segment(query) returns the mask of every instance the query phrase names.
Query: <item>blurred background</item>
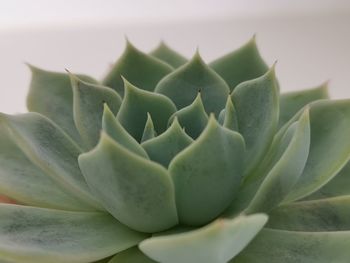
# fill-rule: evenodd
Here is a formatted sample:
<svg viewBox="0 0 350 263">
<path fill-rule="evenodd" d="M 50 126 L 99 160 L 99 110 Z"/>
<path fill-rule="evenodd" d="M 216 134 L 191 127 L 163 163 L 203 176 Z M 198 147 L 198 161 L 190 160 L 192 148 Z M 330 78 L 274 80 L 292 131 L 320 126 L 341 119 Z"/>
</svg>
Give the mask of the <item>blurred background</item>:
<svg viewBox="0 0 350 263">
<path fill-rule="evenodd" d="M 245 43 L 256 33 L 258 45 L 263 56 L 270 66 L 278 59 L 277 72 L 281 84 L 282 92 L 312 87 L 330 79 L 330 94 L 335 98 L 350 97 L 350 0 L 175 0 L 122 0 L 0 0 L 0 112 L 15 113 L 25 111 L 25 99 L 31 75 L 23 62 L 27 62 L 49 70 L 62 71 L 66 68 L 75 73 L 83 72 L 98 78 L 103 76 L 110 64 L 114 62 L 124 49 L 125 35 L 140 49 L 147 52 L 154 48 L 161 39 L 188 57 L 192 56 L 197 46 L 205 60 L 209 61 L 234 49 Z"/>
</svg>

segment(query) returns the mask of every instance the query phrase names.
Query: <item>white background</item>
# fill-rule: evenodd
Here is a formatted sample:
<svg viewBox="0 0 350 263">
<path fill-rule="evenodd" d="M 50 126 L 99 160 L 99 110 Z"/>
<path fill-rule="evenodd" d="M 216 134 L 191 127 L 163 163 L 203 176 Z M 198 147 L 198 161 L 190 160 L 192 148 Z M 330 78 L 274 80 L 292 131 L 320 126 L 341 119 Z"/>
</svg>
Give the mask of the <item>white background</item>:
<svg viewBox="0 0 350 263">
<path fill-rule="evenodd" d="M 314 86 L 330 79 L 330 93 L 335 98 L 350 97 L 350 1 L 342 0 L 306 0 L 302 1 L 292 0 L 269 0 L 265 1 L 223 0 L 178 1 L 160 0 L 139 1 L 79 0 L 61 1 L 51 0 L 0 0 L 0 111 L 10 113 L 25 112 L 25 98 L 30 78 L 30 74 L 23 62 L 28 62 L 43 68 L 62 71 L 67 68 L 74 72 L 84 72 L 101 78 L 108 67 L 121 53 L 124 47 L 124 34 L 141 49 L 147 51 L 155 47 L 160 39 L 164 39 L 169 45 L 190 57 L 198 46 L 203 57 L 208 61 L 231 50 L 240 46 L 256 32 L 258 42 L 262 55 L 270 65 L 278 59 L 277 72 L 284 91 L 295 90 Z"/>
</svg>

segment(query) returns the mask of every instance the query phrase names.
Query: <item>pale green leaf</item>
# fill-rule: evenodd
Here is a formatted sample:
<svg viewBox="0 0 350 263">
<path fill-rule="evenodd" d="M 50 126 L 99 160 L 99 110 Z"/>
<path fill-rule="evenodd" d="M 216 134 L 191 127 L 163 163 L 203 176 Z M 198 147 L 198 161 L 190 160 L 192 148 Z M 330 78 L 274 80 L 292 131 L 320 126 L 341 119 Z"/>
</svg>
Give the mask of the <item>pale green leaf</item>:
<svg viewBox="0 0 350 263">
<path fill-rule="evenodd" d="M 156 262 L 149 258 L 140 251 L 137 247 L 133 247 L 133 248 L 128 249 L 119 253 L 112 258 L 108 263 L 156 263 Z"/>
<path fill-rule="evenodd" d="M 147 115 L 147 119 L 142 136 L 141 140 L 141 144 L 142 143 L 148 140 L 153 138 L 157 135 L 155 131 L 153 121 L 151 116 L 148 112 Z"/>
<path fill-rule="evenodd" d="M 150 52 L 150 56 L 151 55 L 167 63 L 172 66 L 172 67 L 177 68 L 184 64 L 188 61 L 185 57 L 180 54 L 172 49 L 162 41 L 158 46 L 157 48 Z"/>
<path fill-rule="evenodd" d="M 222 125 L 225 127 L 234 131 L 238 131 L 239 130 L 238 125 L 237 114 L 231 98 L 231 96 L 228 96 L 225 108 L 223 112 L 222 120 L 223 118 Z"/>
</svg>

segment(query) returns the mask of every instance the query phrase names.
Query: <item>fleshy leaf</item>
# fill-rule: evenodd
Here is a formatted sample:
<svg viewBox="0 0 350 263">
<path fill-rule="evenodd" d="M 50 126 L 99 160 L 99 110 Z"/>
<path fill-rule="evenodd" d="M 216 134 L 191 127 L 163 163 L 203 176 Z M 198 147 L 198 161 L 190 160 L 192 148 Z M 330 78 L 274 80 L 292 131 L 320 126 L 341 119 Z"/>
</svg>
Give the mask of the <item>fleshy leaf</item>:
<svg viewBox="0 0 350 263">
<path fill-rule="evenodd" d="M 134 86 L 125 80 L 125 95 L 120 109 L 117 115 L 119 121 L 128 132 L 131 135 L 138 141 L 141 140 L 147 117 L 147 112 L 151 115 L 154 122 L 155 131 L 159 134 L 165 131 L 170 117 L 177 109 L 170 99 L 163 95 L 139 89 Z"/>
<path fill-rule="evenodd" d="M 310 144 L 310 132 L 309 113 L 307 109 L 296 125 L 294 133 L 291 139 L 287 139 L 289 142 L 285 151 L 268 174 L 262 183 L 254 197 L 245 211 L 247 213 L 268 212 L 276 206 L 280 204 L 287 195 L 298 180 L 304 169 L 308 156 Z M 281 144 L 285 144 L 282 139 Z"/>
<path fill-rule="evenodd" d="M 187 225 L 203 225 L 215 219 L 231 202 L 237 193 L 241 180 L 243 167 L 244 143 L 242 136 L 237 133 L 220 126 L 212 115 L 206 128 L 198 139 L 176 156 L 171 162 L 169 166 L 169 171 L 173 179 L 175 186 L 176 203 L 180 222 Z"/>
<path fill-rule="evenodd" d="M 122 56 L 118 60 L 103 81 L 103 84 L 114 89 L 122 96 L 124 95 L 124 84 L 122 79 L 122 75 L 124 77 L 137 86 L 145 90 L 152 91 L 154 90 L 157 84 L 162 78 L 168 74 L 173 71 L 173 68 L 168 64 L 150 55 L 145 54 L 137 49 L 127 40 L 126 48 Z"/>
<path fill-rule="evenodd" d="M 245 140 L 247 149 L 246 156 L 246 161 L 247 165 L 245 174 L 249 174 L 261 160 L 270 144 L 276 131 L 278 120 L 278 88 L 275 74 L 274 65 L 266 74 L 256 79 L 244 82 L 238 85 L 232 94 L 232 99 L 236 110 L 238 123 L 239 131 L 243 136 Z"/>
<path fill-rule="evenodd" d="M 148 159 L 148 155 L 145 151 L 140 145 L 123 127 L 116 118 L 115 116 L 106 104 L 105 103 L 102 123 L 102 127 L 105 132 L 113 139 L 121 145 L 123 146 L 132 152 Z"/>
<path fill-rule="evenodd" d="M 347 263 L 350 257 L 350 231 L 330 232 L 300 232 L 263 229 L 257 237 L 239 254 L 237 258 L 233 259 L 230 263 L 282 263 L 294 263 L 298 262 L 317 263 L 328 263 L 332 262 L 343 263 Z"/>
<path fill-rule="evenodd" d="M 286 205 L 283 205 L 273 210 L 270 214 L 270 218 L 267 226 L 270 228 L 294 231 L 341 231 L 350 230 L 350 195 L 344 196 L 332 198 L 313 201 L 308 201 L 298 202 Z"/>
<path fill-rule="evenodd" d="M 162 41 L 157 48 L 153 50 L 150 54 L 151 55 L 167 63 L 173 67 L 176 68 L 180 67 L 188 61 L 185 57 L 180 54 L 172 49 Z"/>
<path fill-rule="evenodd" d="M 251 40 L 244 45 L 238 49 L 224 56 L 213 61 L 208 65 L 212 68 L 225 80 L 232 90 L 239 84 L 245 81 L 257 78 L 264 74 L 268 71 L 268 67 L 261 57 L 256 44 L 255 35 Z"/>
<path fill-rule="evenodd" d="M 44 171 L 46 175 L 51 177 L 57 183 L 66 189 L 67 192 L 73 195 L 79 200 L 96 209 L 102 209 L 96 199 L 92 196 L 79 168 L 77 159 L 81 151 L 77 145 L 58 127 L 51 121 L 45 117 L 37 113 L 29 113 L 12 116 L 3 114 L 0 115 L 0 120 L 8 129 L 17 145 L 25 154 L 29 160 Z"/>
<path fill-rule="evenodd" d="M 191 61 L 176 70 L 161 80 L 156 87 L 155 92 L 163 94 L 170 98 L 175 104 L 178 109 L 181 109 L 191 104 L 200 91 L 204 107 L 207 113 L 215 113 L 217 117 L 225 104 L 229 92 L 229 88 L 223 79 L 218 74 L 208 67 L 197 52 Z"/>
<path fill-rule="evenodd" d="M 325 198 L 346 195 L 350 195 L 350 162 L 348 162 L 343 168 L 334 178 L 320 189 L 309 196 L 308 196 L 303 200 L 312 200 Z"/>
<path fill-rule="evenodd" d="M 81 212 L 71 212 L 14 205 L 0 204 L 0 260 L 7 260 L 14 263 L 55 263 L 68 262 L 72 263 L 91 262 L 112 255 L 135 245 L 144 239 L 145 235 L 131 230 L 121 224 L 108 214 L 101 213 Z"/>
<path fill-rule="evenodd" d="M 100 85 L 92 84 L 83 81 L 70 73 L 73 91 L 73 102 L 74 118 L 75 124 L 85 144 L 90 148 L 94 147 L 97 143 L 99 139 L 101 127 L 101 123 L 105 102 L 114 114 L 117 114 L 121 104 L 121 98 L 114 90 Z"/>
<path fill-rule="evenodd" d="M 143 133 L 141 140 L 141 142 L 144 142 L 157 136 L 155 131 L 153 122 L 150 114 L 148 112 L 147 115 L 147 119 Z"/>
<path fill-rule="evenodd" d="M 42 207 L 50 207 L 60 209 L 83 211 L 84 210 L 91 210 L 91 207 L 85 204 L 66 192 L 64 188 L 56 183 L 53 179 L 46 175 L 32 163 L 27 158 L 13 141 L 11 137 L 5 129 L 5 127 L 0 126 L 0 193 L 14 199 L 18 202 L 24 204 Z"/>
<path fill-rule="evenodd" d="M 119 253 L 111 259 L 108 263 L 156 263 L 156 262 L 149 258 L 140 251 L 137 247 L 133 247 L 133 248 L 128 249 Z"/>
<path fill-rule="evenodd" d="M 80 156 L 79 163 L 88 184 L 97 197 L 111 214 L 121 222 L 133 229 L 143 232 L 156 232 L 164 230 L 176 225 L 178 221 L 176 212 L 174 192 L 173 184 L 167 170 L 160 165 L 139 156 L 128 150 L 103 133 L 99 143 L 93 150 Z"/>
<path fill-rule="evenodd" d="M 204 227 L 193 231 L 177 234 L 153 237 L 145 240 L 139 244 L 140 249 L 147 255 L 158 262 L 167 263 L 192 263 L 196 262 L 207 263 L 225 263 L 236 255 L 245 248 L 247 244 L 251 241 L 262 228 L 267 220 L 267 216 L 260 214 L 238 217 L 232 220 L 226 219 L 219 219 Z"/>
<path fill-rule="evenodd" d="M 329 99 L 328 92 L 327 88 L 329 83 L 325 83 L 313 89 L 297 91 L 286 93 L 280 95 L 280 108 L 279 123 L 279 127 L 281 127 L 289 120 L 300 110 L 309 103 L 316 100 L 325 99 Z"/>
<path fill-rule="evenodd" d="M 74 123 L 73 114 L 73 93 L 69 76 L 67 73 L 62 73 L 46 71 L 33 66 L 29 65 L 32 73 L 32 78 L 29 91 L 27 98 L 27 109 L 32 112 L 37 112 L 47 117 L 53 121 L 72 137 L 76 142 L 80 143 L 80 137 Z M 97 81 L 85 75 L 76 75 L 81 79 L 90 83 L 97 83 Z"/>
<path fill-rule="evenodd" d="M 185 130 L 188 135 L 195 139 L 201 134 L 203 130 L 206 126 L 208 122 L 208 116 L 205 111 L 202 101 L 201 97 L 201 93 L 198 93 L 196 99 L 188 106 L 180 110 L 173 114 L 171 118 L 169 119 L 169 123 L 173 122 L 174 118 L 176 117 L 181 125 Z"/>
<path fill-rule="evenodd" d="M 224 111 L 223 121 L 222 125 L 225 127 L 234 131 L 238 131 L 238 125 L 237 114 L 232 101 L 231 97 L 230 95 L 227 99 L 226 105 Z"/>
<path fill-rule="evenodd" d="M 287 197 L 286 202 L 300 199 L 319 189 L 334 177 L 346 164 L 350 158 L 350 142 L 349 138 L 350 130 L 350 100 L 339 100 L 337 101 L 323 101 L 315 102 L 310 105 L 310 116 L 311 138 L 310 150 L 307 162 L 304 170 L 299 180 Z"/>
<path fill-rule="evenodd" d="M 155 138 L 143 143 L 142 146 L 148 154 L 151 160 L 161 164 L 166 168 L 170 162 L 177 154 L 188 146 L 193 142 L 192 138 L 187 135 L 183 130 L 178 121 L 176 117 L 173 122 L 167 131 Z"/>
</svg>

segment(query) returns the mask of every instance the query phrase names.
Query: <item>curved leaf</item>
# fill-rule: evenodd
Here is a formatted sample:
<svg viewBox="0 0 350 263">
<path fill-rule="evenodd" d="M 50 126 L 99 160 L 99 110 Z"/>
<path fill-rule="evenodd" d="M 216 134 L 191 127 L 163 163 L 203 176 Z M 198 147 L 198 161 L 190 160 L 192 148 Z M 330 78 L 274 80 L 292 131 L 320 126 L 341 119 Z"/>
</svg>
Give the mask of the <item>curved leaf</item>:
<svg viewBox="0 0 350 263">
<path fill-rule="evenodd" d="M 218 74 L 208 67 L 197 52 L 189 62 L 176 70 L 161 80 L 156 87 L 155 92 L 163 94 L 170 98 L 174 102 L 178 109 L 183 108 L 191 104 L 200 91 L 204 107 L 207 113 L 214 113 L 217 117 L 225 104 L 229 92 L 229 88 L 223 79 Z"/>
<path fill-rule="evenodd" d="M 80 211 L 83 210 L 91 210 L 91 207 L 85 204 L 66 192 L 66 190 L 56 183 L 53 179 L 46 175 L 38 168 L 34 165 L 28 159 L 13 141 L 11 137 L 5 129 L 5 127 L 0 127 L 0 193 L 16 200 L 16 201 L 24 204 L 42 207 L 50 207 L 59 209 L 74 210 Z"/>
<path fill-rule="evenodd" d="M 176 117 L 181 125 L 184 129 L 188 135 L 195 139 L 201 134 L 203 130 L 206 126 L 208 122 L 208 116 L 205 111 L 202 101 L 201 97 L 201 93 L 198 93 L 196 99 L 188 106 L 178 111 L 171 116 L 169 120 L 169 123 L 173 122 L 174 118 Z"/>
<path fill-rule="evenodd" d="M 327 82 L 315 88 L 306 90 L 297 91 L 286 93 L 280 95 L 280 108 L 279 123 L 279 127 L 282 127 L 289 120 L 300 110 L 306 105 L 311 102 L 316 100 L 325 99 L 329 99 L 328 90 L 328 84 Z"/>
<path fill-rule="evenodd" d="M 162 41 L 158 46 L 157 48 L 150 52 L 150 56 L 151 55 L 167 63 L 172 66 L 172 67 L 177 68 L 186 63 L 188 60 L 180 54 L 172 49 Z"/>
<path fill-rule="evenodd" d="M 176 225 L 178 221 L 176 212 L 174 192 L 173 184 L 167 171 L 162 166 L 138 156 L 117 143 L 103 132 L 100 141 L 96 148 L 89 152 L 84 154 L 79 157 L 79 163 L 88 184 L 92 190 L 109 212 L 121 222 L 133 229 L 143 232 L 156 232 L 164 230 Z"/>
<path fill-rule="evenodd" d="M 282 263 L 294 263 L 298 262 L 317 263 L 328 263 L 332 262 L 343 263 L 347 263 L 350 257 L 350 231 L 336 232 L 299 232 L 263 229 L 260 233 L 237 258 L 233 259 L 230 263 Z"/>
<path fill-rule="evenodd" d="M 237 114 L 237 119 L 239 131 L 243 136 L 245 140 L 247 148 L 246 159 L 247 166 L 245 174 L 249 174 L 261 160 L 270 144 L 277 128 L 278 118 L 278 88 L 275 74 L 274 65 L 266 74 L 256 79 L 244 82 L 237 86 L 232 94 L 232 98 Z"/>
<path fill-rule="evenodd" d="M 117 142 L 132 152 L 145 158 L 149 159 L 147 154 L 143 148 L 140 145 L 122 126 L 116 118 L 115 116 L 109 108 L 105 103 L 104 107 L 104 111 L 102 121 L 102 127 L 104 131 L 107 134 Z"/>
<path fill-rule="evenodd" d="M 270 218 L 268 224 L 268 228 L 296 231 L 341 231 L 350 230 L 350 195 L 344 196 L 319 200 L 313 201 L 304 201 L 281 206 L 273 210 L 270 214 Z"/>
<path fill-rule="evenodd" d="M 27 107 L 29 111 L 40 113 L 53 121 L 59 126 L 77 142 L 80 143 L 80 137 L 74 123 L 73 114 L 73 93 L 69 76 L 67 73 L 62 73 L 46 71 L 33 66 L 29 65 L 32 73 L 32 77 L 29 92 L 27 98 Z M 85 75 L 76 75 L 81 79 L 90 83 L 98 83 L 93 79 Z"/>
<path fill-rule="evenodd" d="M 166 130 L 168 121 L 171 115 L 176 112 L 176 108 L 170 99 L 163 95 L 138 89 L 125 80 L 125 95 L 120 109 L 117 115 L 117 118 L 124 127 L 137 141 L 141 140 L 147 117 L 147 112 L 151 115 L 154 122 L 156 132 L 159 134 Z"/>
<path fill-rule="evenodd" d="M 117 113 L 121 104 L 121 98 L 114 90 L 100 85 L 92 84 L 83 81 L 71 74 L 70 75 L 73 91 L 73 102 L 74 118 L 75 124 L 85 144 L 89 146 L 88 149 L 93 147 L 98 143 L 101 127 L 101 122 L 105 103 L 108 104 L 113 113 Z"/>
<path fill-rule="evenodd" d="M 173 122 L 169 128 L 164 133 L 153 139 L 147 141 L 142 144 L 142 146 L 148 154 L 151 160 L 161 164 L 166 168 L 170 162 L 177 154 L 188 146 L 193 142 L 192 138 L 187 135 L 183 130 L 178 121 L 176 117 Z"/>
<path fill-rule="evenodd" d="M 212 115 L 206 128 L 198 139 L 174 158 L 169 165 L 169 171 L 173 179 L 175 186 L 176 203 L 180 222 L 187 225 L 203 225 L 215 219 L 230 203 L 237 193 L 241 180 L 243 167 L 244 143 L 242 136 L 235 132 L 229 130 L 220 126 Z"/>
<path fill-rule="evenodd" d="M 304 169 L 308 156 L 310 144 L 310 132 L 309 113 L 307 109 L 296 125 L 294 133 L 291 139 L 288 139 L 289 143 L 285 151 L 263 181 L 254 197 L 245 211 L 247 213 L 268 212 L 276 206 L 280 204 L 287 195 L 298 180 Z"/>
<path fill-rule="evenodd" d="M 77 159 L 81 151 L 77 145 L 55 124 L 45 117 L 37 113 L 28 113 L 13 116 L 2 114 L 0 116 L 0 120 L 9 130 L 19 148 L 23 151 L 28 159 L 42 170 L 56 182 L 62 186 L 66 191 L 74 196 L 79 200 L 94 209 L 102 209 L 100 205 L 97 201 L 91 194 L 89 189 L 79 168 Z"/>
<path fill-rule="evenodd" d="M 310 105 L 310 116 L 311 140 L 309 156 L 304 170 L 299 180 L 287 197 L 286 202 L 288 202 L 302 198 L 314 192 L 320 188 L 333 178 L 346 164 L 350 157 L 350 142 L 349 138 L 350 130 L 350 100 L 340 100 L 336 101 L 322 101 L 316 102 Z"/>
<path fill-rule="evenodd" d="M 131 230 L 117 221 L 109 215 L 101 213 L 75 212 L 71 212 L 14 205 L 0 204 L 0 260 L 7 260 L 14 263 L 59 263 L 63 262 L 78 263 L 91 262 L 112 255 L 135 245 L 145 238 L 145 235 Z"/>
<path fill-rule="evenodd" d="M 122 96 L 124 95 L 124 84 L 122 78 L 122 76 L 137 86 L 149 91 L 153 91 L 161 78 L 170 73 L 173 69 L 170 65 L 152 56 L 146 54 L 142 52 L 137 49 L 128 41 L 127 41 L 125 50 L 122 56 L 118 60 L 103 81 L 103 84 L 114 89 L 116 91 Z"/>
<path fill-rule="evenodd" d="M 147 119 L 143 133 L 141 140 L 142 143 L 146 141 L 155 137 L 156 137 L 156 133 L 155 131 L 153 122 L 150 114 L 148 112 L 147 115 Z"/>
<path fill-rule="evenodd" d="M 226 104 L 224 111 L 224 113 L 222 125 L 225 127 L 234 131 L 238 131 L 238 125 L 237 114 L 232 101 L 231 96 L 228 96 Z"/>
<path fill-rule="evenodd" d="M 255 236 L 261 229 L 267 221 L 267 216 L 260 214 L 238 217 L 232 220 L 226 219 L 220 219 L 200 229 L 183 233 L 149 238 L 140 243 L 139 247 L 144 253 L 158 262 L 167 263 L 191 263 L 195 262 L 208 263 L 225 263 L 240 252 Z"/>
<path fill-rule="evenodd" d="M 156 262 L 149 258 L 140 251 L 137 247 L 133 247 L 133 248 L 128 249 L 119 253 L 111 259 L 108 263 L 156 263 Z"/>
<path fill-rule="evenodd" d="M 208 65 L 215 70 L 227 83 L 230 87 L 231 91 L 240 83 L 249 80 L 254 79 L 264 74 L 268 69 L 268 67 L 261 57 L 257 48 L 256 44 L 255 35 L 251 40 L 238 49 L 222 57 L 215 60 Z"/>
</svg>

